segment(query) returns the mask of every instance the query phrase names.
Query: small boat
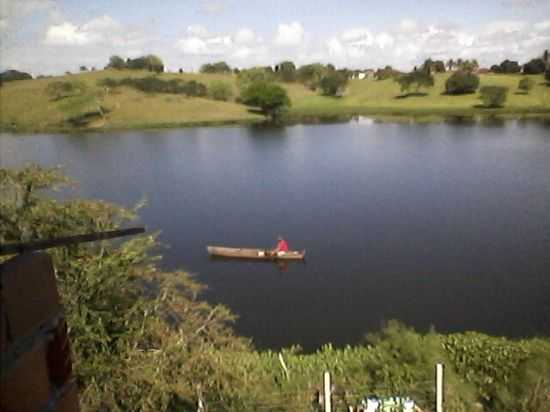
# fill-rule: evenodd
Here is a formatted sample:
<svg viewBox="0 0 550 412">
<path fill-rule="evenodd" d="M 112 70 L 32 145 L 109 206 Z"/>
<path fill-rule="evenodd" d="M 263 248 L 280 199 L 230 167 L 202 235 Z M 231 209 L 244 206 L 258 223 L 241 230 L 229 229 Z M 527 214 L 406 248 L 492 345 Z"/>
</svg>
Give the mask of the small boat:
<svg viewBox="0 0 550 412">
<path fill-rule="evenodd" d="M 234 248 L 215 246 L 207 246 L 207 251 L 210 256 L 214 256 L 230 258 L 265 260 L 303 260 L 305 257 L 305 250 L 301 251 L 289 251 L 282 254 L 278 254 L 272 250 L 268 249 L 240 248 Z"/>
</svg>

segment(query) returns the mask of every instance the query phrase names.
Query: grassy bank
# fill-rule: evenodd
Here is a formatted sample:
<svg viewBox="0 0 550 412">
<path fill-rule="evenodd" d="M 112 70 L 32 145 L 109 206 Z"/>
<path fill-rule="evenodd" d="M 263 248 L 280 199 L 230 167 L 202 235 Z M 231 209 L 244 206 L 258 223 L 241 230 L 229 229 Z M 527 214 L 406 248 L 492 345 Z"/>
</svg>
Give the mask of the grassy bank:
<svg viewBox="0 0 550 412">
<path fill-rule="evenodd" d="M 108 70 L 75 74 L 52 78 L 10 82 L 0 87 L 0 130 L 27 132 L 58 131 L 70 131 L 76 128 L 67 121 L 84 106 L 81 98 L 74 97 L 53 101 L 46 93 L 47 85 L 54 81 L 82 81 L 88 88 L 89 104 L 101 105 L 106 114 L 93 119 L 81 128 L 103 130 L 155 128 L 248 123 L 262 121 L 263 117 L 232 99 L 226 102 L 203 98 L 161 93 L 149 94 L 127 87 L 108 89 L 98 86 L 98 81 L 105 78 L 120 79 L 127 77 L 149 77 L 149 72 Z M 503 108 L 495 109 L 482 108 L 477 94 L 450 96 L 442 94 L 448 74 L 437 74 L 434 87 L 425 91 L 425 95 L 401 97 L 398 84 L 393 81 L 353 80 L 349 82 L 345 96 L 340 98 L 324 97 L 298 83 L 283 84 L 292 102 L 288 115 L 289 121 L 299 121 L 308 118 L 353 115 L 364 115 L 387 118 L 395 116 L 428 120 L 435 120 L 447 116 L 550 116 L 550 87 L 545 86 L 543 76 L 531 76 L 535 82 L 535 86 L 529 94 L 517 94 L 517 86 L 522 75 L 481 75 L 481 85 L 501 85 L 509 88 L 508 100 Z M 172 79 L 195 80 L 208 85 L 218 79 L 230 84 L 237 97 L 236 75 L 162 73 L 159 77 L 166 80 Z"/>
</svg>

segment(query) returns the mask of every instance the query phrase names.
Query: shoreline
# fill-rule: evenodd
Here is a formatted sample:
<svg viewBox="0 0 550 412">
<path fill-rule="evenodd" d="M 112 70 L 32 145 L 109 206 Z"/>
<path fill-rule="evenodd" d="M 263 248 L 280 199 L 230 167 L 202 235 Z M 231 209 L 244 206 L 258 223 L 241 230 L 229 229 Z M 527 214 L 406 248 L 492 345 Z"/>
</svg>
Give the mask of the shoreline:
<svg viewBox="0 0 550 412">
<path fill-rule="evenodd" d="M 352 121 L 358 117 L 364 117 L 375 122 L 388 123 L 439 123 L 451 121 L 463 121 L 480 122 L 494 120 L 498 121 L 519 120 L 550 120 L 550 109 L 544 108 L 528 108 L 524 110 L 486 109 L 435 110 L 422 108 L 404 111 L 392 108 L 382 108 L 378 109 L 353 107 L 342 107 L 335 110 L 314 109 L 299 109 L 286 114 L 277 125 L 284 126 L 346 122 Z M 165 122 L 138 124 L 129 125 L 125 127 L 92 127 L 78 127 L 66 126 L 22 129 L 15 127 L 5 127 L 0 123 L 0 133 L 25 134 L 57 133 L 61 134 L 100 133 L 128 131 L 178 129 L 201 127 L 215 127 L 265 125 L 273 124 L 263 119 L 226 119 L 224 120 L 199 121 Z"/>
</svg>

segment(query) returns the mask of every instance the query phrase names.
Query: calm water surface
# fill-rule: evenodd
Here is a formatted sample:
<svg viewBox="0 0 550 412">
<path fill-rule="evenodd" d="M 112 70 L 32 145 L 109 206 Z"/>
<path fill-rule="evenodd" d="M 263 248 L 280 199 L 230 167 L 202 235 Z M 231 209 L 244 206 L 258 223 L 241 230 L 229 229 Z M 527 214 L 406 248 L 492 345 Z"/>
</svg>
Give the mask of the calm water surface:
<svg viewBox="0 0 550 412">
<path fill-rule="evenodd" d="M 479 330 L 493 334 L 512 336 L 550 335 L 550 124 L 539 122 L 513 122 L 482 124 L 378 124 L 365 119 L 341 124 L 303 125 L 280 128 L 232 127 L 69 135 L 0 136 L 0 167 L 21 166 L 30 161 L 46 166 L 63 165 L 67 173 L 81 183 L 73 195 L 110 200 L 130 207 L 145 196 L 149 205 L 141 211 L 142 220 L 150 231 L 162 230 L 161 240 L 170 247 L 164 250 L 164 265 L 168 268 L 183 268 L 196 274 L 210 288 L 204 295 L 209 302 L 227 304 L 239 317 L 236 327 L 239 333 L 252 337 L 258 346 L 275 348 L 296 343 L 309 350 L 329 341 L 337 345 L 358 343 L 367 332 L 378 330 L 385 320 L 398 319 L 423 331 L 433 326 L 440 331 Z M 209 261 L 205 248 L 207 244 L 260 247 L 273 245 L 278 234 L 284 234 L 292 247 L 307 249 L 307 262 L 291 264 L 285 272 L 271 263 Z"/>
</svg>

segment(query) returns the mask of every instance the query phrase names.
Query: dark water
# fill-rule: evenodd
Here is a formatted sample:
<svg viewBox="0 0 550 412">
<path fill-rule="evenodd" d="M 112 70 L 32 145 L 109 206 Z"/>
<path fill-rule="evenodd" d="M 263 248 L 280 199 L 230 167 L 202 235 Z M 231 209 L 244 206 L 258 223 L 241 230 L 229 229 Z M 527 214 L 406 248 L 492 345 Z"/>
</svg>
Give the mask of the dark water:
<svg viewBox="0 0 550 412">
<path fill-rule="evenodd" d="M 253 337 L 259 348 L 298 344 L 309 350 L 329 341 L 338 345 L 359 342 L 365 333 L 379 329 L 384 320 L 398 319 L 423 331 L 433 326 L 440 331 L 479 330 L 493 334 L 512 336 L 550 335 L 550 124 L 538 122 L 517 122 L 474 124 L 378 124 L 365 120 L 341 124 L 301 125 L 283 128 L 210 128 L 75 135 L 0 136 L 0 167 L 19 166 L 31 161 L 46 165 L 64 165 L 68 174 L 82 183 L 74 195 L 110 200 L 131 206 L 145 196 L 149 201 L 141 216 L 149 231 L 162 230 L 161 240 L 171 247 L 163 252 L 167 268 L 184 267 L 210 287 L 205 296 L 211 302 L 223 302 L 241 317 L 235 327 L 242 334 Z M 307 249 L 307 264 L 291 264 L 285 272 L 270 263 L 208 261 L 205 245 L 272 246 L 277 234 L 284 234 L 292 247 Z"/>
</svg>

